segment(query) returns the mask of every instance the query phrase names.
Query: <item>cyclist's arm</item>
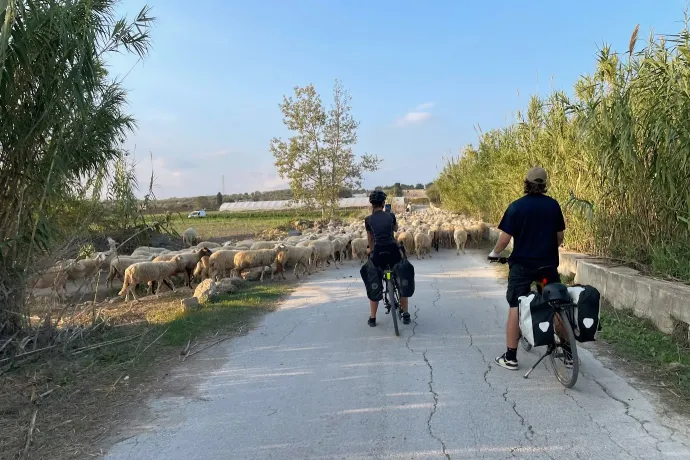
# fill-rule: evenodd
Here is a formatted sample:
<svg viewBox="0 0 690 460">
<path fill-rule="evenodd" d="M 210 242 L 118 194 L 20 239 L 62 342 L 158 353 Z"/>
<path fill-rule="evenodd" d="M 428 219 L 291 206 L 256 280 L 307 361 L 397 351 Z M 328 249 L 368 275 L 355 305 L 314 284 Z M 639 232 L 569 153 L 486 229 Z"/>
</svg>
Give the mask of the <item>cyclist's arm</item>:
<svg viewBox="0 0 690 460">
<path fill-rule="evenodd" d="M 558 232 L 557 233 L 557 238 L 559 248 L 562 244 L 564 239 L 564 232 L 562 231 Z"/>
<path fill-rule="evenodd" d="M 506 249 L 509 244 L 512 237 L 513 236 L 503 231 L 501 231 L 497 242 L 495 246 L 493 251 L 495 254 L 499 254 Z"/>
<path fill-rule="evenodd" d="M 374 237 L 372 232 L 371 231 L 367 231 L 368 245 L 368 253 L 370 253 L 373 251 L 374 245 Z"/>
</svg>

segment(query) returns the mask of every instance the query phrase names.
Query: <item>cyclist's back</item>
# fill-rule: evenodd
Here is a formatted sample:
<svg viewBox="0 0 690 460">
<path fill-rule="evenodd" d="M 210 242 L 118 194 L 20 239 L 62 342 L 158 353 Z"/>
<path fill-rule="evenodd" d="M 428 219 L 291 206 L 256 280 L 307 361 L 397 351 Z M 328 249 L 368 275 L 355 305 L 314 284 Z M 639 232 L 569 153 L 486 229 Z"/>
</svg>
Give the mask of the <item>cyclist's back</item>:
<svg viewBox="0 0 690 460">
<path fill-rule="evenodd" d="M 498 227 L 502 231 L 513 236 L 513 250 L 509 259 L 510 264 L 518 264 L 530 269 L 535 269 L 547 266 L 558 266 L 559 259 L 557 234 L 565 228 L 560 206 L 556 200 L 544 194 L 528 194 L 512 202 L 507 209 Z"/>
<path fill-rule="evenodd" d="M 396 223 L 396 219 L 394 214 L 388 213 L 382 210 L 378 210 L 365 218 L 365 227 L 367 232 L 371 232 L 373 234 L 375 247 L 380 246 L 389 246 L 395 243 L 394 234 L 394 230 Z"/>
</svg>

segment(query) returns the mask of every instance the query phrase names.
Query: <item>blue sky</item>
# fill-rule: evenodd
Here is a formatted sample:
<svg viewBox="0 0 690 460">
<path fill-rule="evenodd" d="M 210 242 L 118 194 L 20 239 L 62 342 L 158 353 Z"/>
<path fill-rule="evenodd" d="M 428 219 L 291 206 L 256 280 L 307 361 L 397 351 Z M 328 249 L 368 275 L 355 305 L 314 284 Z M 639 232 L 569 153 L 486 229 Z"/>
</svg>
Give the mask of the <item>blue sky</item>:
<svg viewBox="0 0 690 460">
<path fill-rule="evenodd" d="M 147 3 L 158 20 L 152 31 L 153 50 L 143 62 L 116 55 L 109 59 L 111 74 L 122 77 L 129 92 L 129 109 L 138 122 L 138 130 L 129 136 L 126 146 L 135 153 L 141 183 L 146 183 L 152 167 L 148 155 L 152 152 L 159 198 L 216 194 L 221 189 L 221 175 L 225 175 L 225 193 L 283 188 L 286 183 L 277 177 L 269 147 L 271 137 L 288 137 L 278 105 L 284 94 L 292 94 L 293 86 L 313 83 L 328 104 L 334 80 L 338 77 L 351 94 L 354 117 L 361 122 L 356 153 L 373 153 L 384 159 L 381 170 L 366 175 L 364 186 L 433 181 L 443 165 L 443 156 L 456 155 L 462 147 L 477 140 L 476 125 L 485 131 L 509 123 L 515 110 L 525 107 L 530 94 L 547 92 L 550 87 L 569 90 L 579 76 L 592 71 L 599 46 L 607 42 L 619 51 L 625 50 L 635 24 L 640 24 L 640 42 L 646 42 L 652 27 L 657 34 L 675 33 L 681 30 L 685 0 L 639 1 L 608 0 L 569 2 L 545 1 L 444 1 L 276 0 L 272 1 L 198 0 L 123 0 L 119 12 L 131 17 Z"/>
</svg>

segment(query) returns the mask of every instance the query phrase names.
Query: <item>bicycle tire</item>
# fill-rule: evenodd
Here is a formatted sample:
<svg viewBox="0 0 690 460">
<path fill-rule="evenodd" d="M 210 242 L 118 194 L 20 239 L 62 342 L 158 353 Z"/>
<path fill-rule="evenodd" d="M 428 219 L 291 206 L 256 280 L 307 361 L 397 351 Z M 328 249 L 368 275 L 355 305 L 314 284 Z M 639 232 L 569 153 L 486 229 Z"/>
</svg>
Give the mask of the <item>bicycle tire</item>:
<svg viewBox="0 0 690 460">
<path fill-rule="evenodd" d="M 524 351 L 528 352 L 533 348 L 532 346 L 523 335 L 519 339 L 519 341 L 521 344 Z"/>
<path fill-rule="evenodd" d="M 571 370 L 571 375 L 569 379 L 564 377 L 557 371 L 555 351 L 550 354 L 551 363 L 555 374 L 560 383 L 567 388 L 572 388 L 575 384 L 577 380 L 579 372 L 579 360 L 577 352 L 577 345 L 570 321 L 565 311 L 561 310 L 556 313 L 559 317 L 566 331 L 566 333 L 571 350 L 571 357 L 573 362 Z"/>
<path fill-rule="evenodd" d="M 391 315 L 393 322 L 396 336 L 399 336 L 398 319 L 397 314 L 398 314 L 397 310 L 398 306 L 396 300 L 395 302 L 394 288 L 392 280 L 386 280 L 389 300 L 391 307 Z"/>
</svg>

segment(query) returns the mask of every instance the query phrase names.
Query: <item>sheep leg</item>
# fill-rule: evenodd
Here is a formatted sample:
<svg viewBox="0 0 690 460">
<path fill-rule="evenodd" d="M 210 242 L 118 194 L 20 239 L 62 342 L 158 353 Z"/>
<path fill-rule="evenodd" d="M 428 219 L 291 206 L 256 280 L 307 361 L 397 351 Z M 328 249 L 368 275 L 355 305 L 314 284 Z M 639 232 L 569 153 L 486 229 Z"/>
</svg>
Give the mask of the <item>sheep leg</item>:
<svg viewBox="0 0 690 460">
<path fill-rule="evenodd" d="M 174 284 L 168 278 L 164 278 L 163 281 L 168 288 L 172 291 L 176 290 L 175 289 Z"/>
</svg>

